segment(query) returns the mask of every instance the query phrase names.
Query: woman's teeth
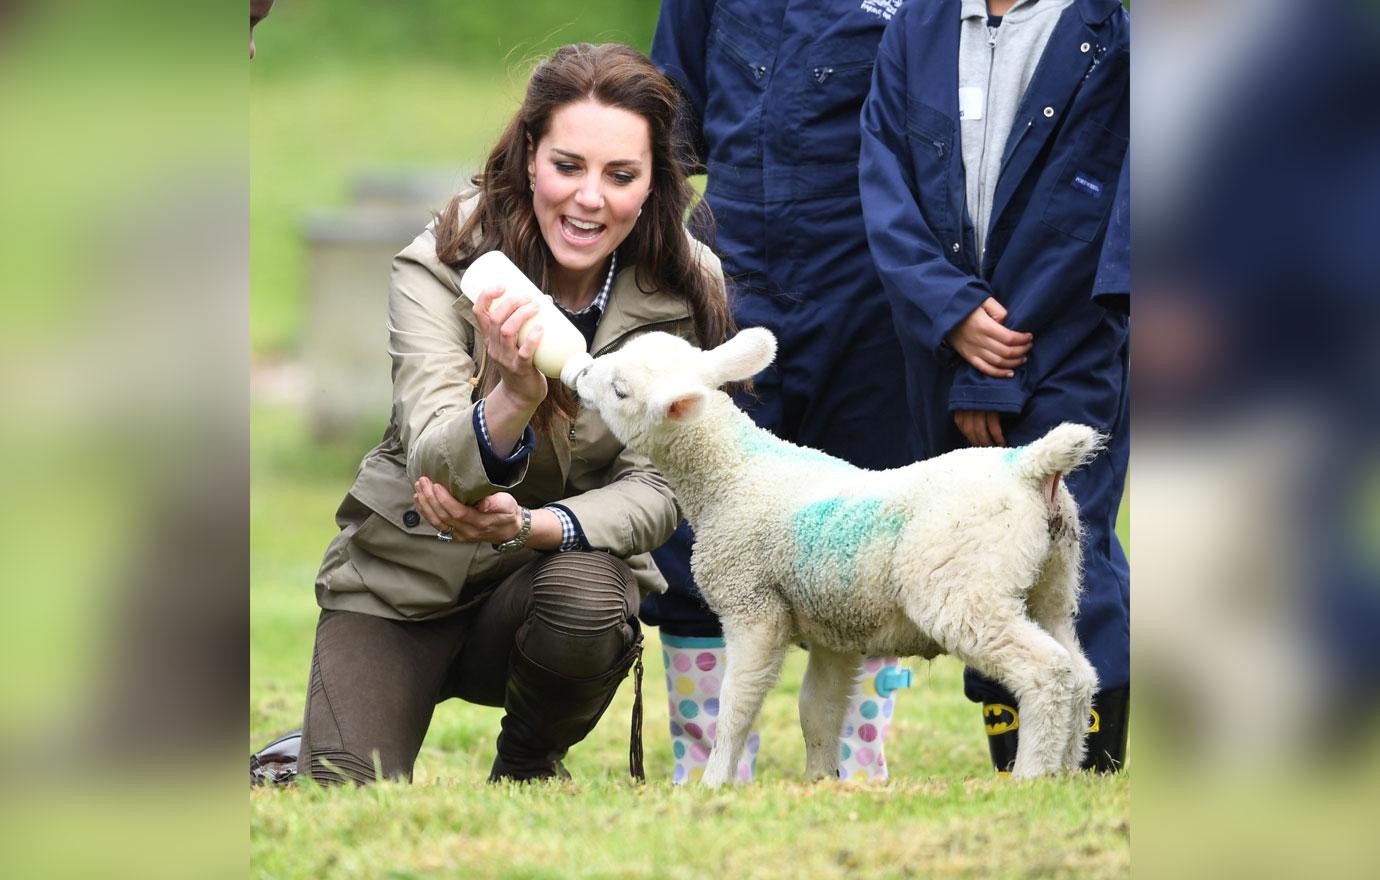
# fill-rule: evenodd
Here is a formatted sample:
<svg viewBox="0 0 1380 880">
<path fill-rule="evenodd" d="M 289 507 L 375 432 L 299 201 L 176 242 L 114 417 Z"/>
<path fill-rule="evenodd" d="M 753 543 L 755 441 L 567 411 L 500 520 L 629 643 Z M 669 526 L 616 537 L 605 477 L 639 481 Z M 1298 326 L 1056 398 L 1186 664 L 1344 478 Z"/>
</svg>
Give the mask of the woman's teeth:
<svg viewBox="0 0 1380 880">
<path fill-rule="evenodd" d="M 604 230 L 603 224 L 580 220 L 569 217 L 563 217 L 562 222 L 567 233 L 572 237 L 580 239 L 594 239 Z"/>
</svg>

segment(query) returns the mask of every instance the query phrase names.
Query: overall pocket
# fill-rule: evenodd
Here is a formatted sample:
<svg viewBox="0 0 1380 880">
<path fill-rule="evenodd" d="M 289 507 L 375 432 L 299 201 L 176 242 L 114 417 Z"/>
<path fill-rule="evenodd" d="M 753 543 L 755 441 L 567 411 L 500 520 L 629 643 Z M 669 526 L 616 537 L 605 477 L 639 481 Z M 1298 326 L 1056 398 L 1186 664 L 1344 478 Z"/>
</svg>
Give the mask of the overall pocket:
<svg viewBox="0 0 1380 880">
<path fill-rule="evenodd" d="M 1105 222 L 1115 199 L 1122 163 L 1129 145 L 1128 139 L 1096 123 L 1089 123 L 1080 132 L 1051 189 L 1043 215 L 1044 222 L 1056 229 L 1082 241 L 1093 242 Z"/>
<path fill-rule="evenodd" d="M 955 216 L 950 207 L 949 171 L 956 145 L 954 120 L 948 115 L 928 105 L 914 101 L 908 101 L 906 119 L 906 137 L 921 210 L 928 225 L 945 240 L 951 239 L 956 228 Z"/>
</svg>

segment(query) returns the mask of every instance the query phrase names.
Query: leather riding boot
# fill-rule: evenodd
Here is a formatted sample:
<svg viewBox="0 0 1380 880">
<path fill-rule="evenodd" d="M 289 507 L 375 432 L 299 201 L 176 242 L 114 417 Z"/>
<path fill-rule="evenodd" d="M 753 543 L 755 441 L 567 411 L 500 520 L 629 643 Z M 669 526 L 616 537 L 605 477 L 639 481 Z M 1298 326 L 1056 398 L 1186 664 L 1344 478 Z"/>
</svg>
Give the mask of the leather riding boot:
<svg viewBox="0 0 1380 880">
<path fill-rule="evenodd" d="M 292 783 L 297 775 L 302 730 L 294 730 L 274 740 L 250 757 L 250 785 L 277 784 L 283 785 Z"/>
<path fill-rule="evenodd" d="M 542 666 L 524 655 L 520 647 L 514 648 L 506 687 L 503 718 L 497 744 L 497 752 L 489 778 L 490 783 L 505 780 L 524 781 L 570 777 L 561 762 L 569 747 L 581 741 L 591 732 L 614 697 L 618 687 L 641 654 L 642 638 L 639 633 L 635 642 L 610 670 L 592 678 L 572 679 Z M 640 684 L 635 702 L 633 725 L 635 742 L 632 748 L 635 777 L 641 772 L 640 723 Z"/>
</svg>

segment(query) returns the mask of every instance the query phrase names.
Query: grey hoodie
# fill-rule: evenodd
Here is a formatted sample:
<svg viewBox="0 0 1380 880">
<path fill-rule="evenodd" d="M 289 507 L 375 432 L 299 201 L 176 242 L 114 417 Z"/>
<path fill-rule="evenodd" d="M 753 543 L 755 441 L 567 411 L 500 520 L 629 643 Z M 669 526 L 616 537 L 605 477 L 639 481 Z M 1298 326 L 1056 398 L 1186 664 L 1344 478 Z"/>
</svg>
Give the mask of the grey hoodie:
<svg viewBox="0 0 1380 880">
<path fill-rule="evenodd" d="M 1006 13 L 999 28 L 988 28 L 987 0 L 962 0 L 959 60 L 960 139 L 966 182 L 967 208 L 975 226 L 980 265 L 985 252 L 991 209 L 1006 145 L 1021 100 L 1062 11 L 1074 0 L 1020 0 Z"/>
</svg>

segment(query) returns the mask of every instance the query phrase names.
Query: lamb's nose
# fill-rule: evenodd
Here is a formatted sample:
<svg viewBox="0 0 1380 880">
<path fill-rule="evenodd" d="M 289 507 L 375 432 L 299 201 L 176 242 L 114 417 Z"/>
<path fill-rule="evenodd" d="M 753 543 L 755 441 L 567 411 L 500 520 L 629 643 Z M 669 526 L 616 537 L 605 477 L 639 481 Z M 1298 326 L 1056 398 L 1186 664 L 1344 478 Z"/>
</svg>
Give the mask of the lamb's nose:
<svg viewBox="0 0 1380 880">
<path fill-rule="evenodd" d="M 562 368 L 560 378 L 562 383 L 579 394 L 577 384 L 593 365 L 594 359 L 587 353 L 579 353 L 569 358 Z"/>
</svg>

